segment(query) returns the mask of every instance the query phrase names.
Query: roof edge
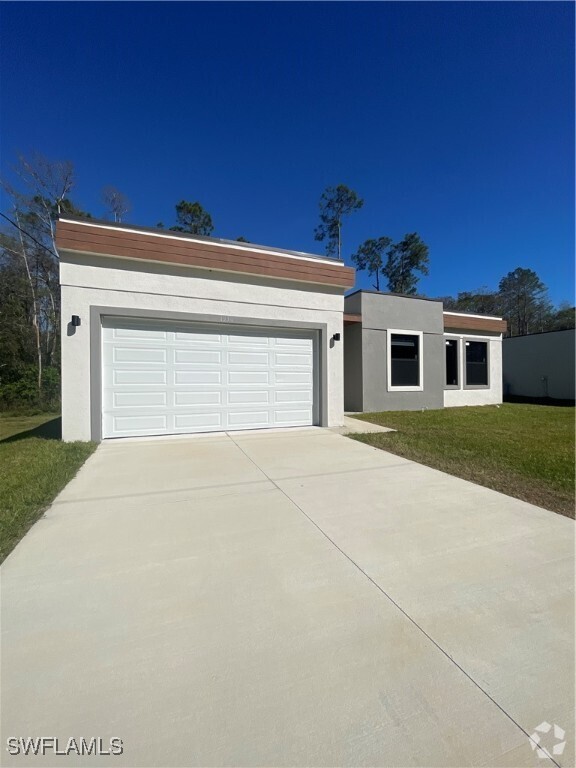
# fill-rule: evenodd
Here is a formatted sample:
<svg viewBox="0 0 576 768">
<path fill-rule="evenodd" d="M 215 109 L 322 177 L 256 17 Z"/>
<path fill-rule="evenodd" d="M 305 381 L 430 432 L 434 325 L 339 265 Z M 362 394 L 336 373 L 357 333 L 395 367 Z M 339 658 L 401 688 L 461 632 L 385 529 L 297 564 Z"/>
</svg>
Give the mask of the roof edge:
<svg viewBox="0 0 576 768">
<path fill-rule="evenodd" d="M 346 266 L 343 260 L 311 253 L 279 248 L 253 243 L 195 235 L 161 228 L 119 223 L 101 219 L 87 218 L 61 214 L 56 219 L 60 221 L 89 226 L 93 226 L 120 231 L 147 234 L 168 239 L 180 239 L 192 242 L 201 242 L 224 247 L 233 247 L 240 250 L 253 251 L 260 251 L 265 253 L 289 256 L 328 263 L 333 266 Z"/>
</svg>

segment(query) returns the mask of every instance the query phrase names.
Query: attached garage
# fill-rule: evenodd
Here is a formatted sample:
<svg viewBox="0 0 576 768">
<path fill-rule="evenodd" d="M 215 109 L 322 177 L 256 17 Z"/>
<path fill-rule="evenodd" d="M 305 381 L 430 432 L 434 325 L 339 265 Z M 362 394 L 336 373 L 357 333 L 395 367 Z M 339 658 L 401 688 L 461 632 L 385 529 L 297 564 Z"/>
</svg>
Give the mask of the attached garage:
<svg viewBox="0 0 576 768">
<path fill-rule="evenodd" d="M 103 380 L 103 438 L 313 425 L 318 423 L 318 397 L 315 393 L 314 361 L 315 351 L 314 334 L 307 332 L 285 332 L 262 329 L 251 330 L 218 326 L 203 326 L 161 322 L 128 322 L 119 318 L 105 318 L 102 337 Z"/>
<path fill-rule="evenodd" d="M 88 220 L 61 218 L 57 230 L 62 296 L 62 399 L 63 439 L 90 440 L 269 428 L 342 425 L 343 418 L 343 353 L 342 348 L 344 293 L 354 282 L 354 270 L 335 259 L 272 248 Z"/>
</svg>

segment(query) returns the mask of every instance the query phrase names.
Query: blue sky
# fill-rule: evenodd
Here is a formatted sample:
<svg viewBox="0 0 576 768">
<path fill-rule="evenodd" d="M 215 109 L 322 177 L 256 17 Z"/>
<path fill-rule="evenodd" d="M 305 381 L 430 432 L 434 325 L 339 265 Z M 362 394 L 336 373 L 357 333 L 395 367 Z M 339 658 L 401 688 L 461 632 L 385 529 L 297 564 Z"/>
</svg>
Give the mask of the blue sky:
<svg viewBox="0 0 576 768">
<path fill-rule="evenodd" d="M 430 246 L 430 276 L 421 280 L 419 290 L 430 297 L 496 285 L 501 277 L 518 266 L 534 269 L 548 286 L 553 302 L 574 299 L 574 4 L 561 2 L 185 3 L 3 3 L 1 7 L 1 172 L 7 176 L 17 154 L 38 151 L 52 159 L 72 159 L 76 169 L 75 203 L 101 217 L 101 189 L 111 183 L 132 199 L 131 224 L 173 224 L 174 204 L 181 199 L 199 200 L 213 217 L 216 236 L 320 253 L 324 246 L 313 239 L 320 195 L 327 185 L 348 184 L 365 199 L 364 207 L 343 225 L 345 260 L 365 239 L 387 235 L 395 239 L 416 230 Z M 369 279 L 359 273 L 358 285 L 369 287 Z"/>
</svg>

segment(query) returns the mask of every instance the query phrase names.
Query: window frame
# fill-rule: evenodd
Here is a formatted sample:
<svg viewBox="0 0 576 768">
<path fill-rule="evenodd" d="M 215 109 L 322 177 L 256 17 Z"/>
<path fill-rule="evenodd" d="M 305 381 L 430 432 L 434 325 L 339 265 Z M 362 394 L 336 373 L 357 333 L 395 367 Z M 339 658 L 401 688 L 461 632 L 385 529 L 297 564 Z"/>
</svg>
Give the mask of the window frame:
<svg viewBox="0 0 576 768">
<path fill-rule="evenodd" d="M 470 336 L 462 336 L 462 342 L 463 352 L 462 356 L 463 384 L 463 389 L 468 390 L 486 390 L 491 388 L 491 360 L 490 339 Z M 486 344 L 486 358 L 487 384 L 468 384 L 467 377 L 466 342 L 477 342 Z"/>
<path fill-rule="evenodd" d="M 423 391 L 424 387 L 423 368 L 423 331 L 406 330 L 386 328 L 387 338 L 386 344 L 387 348 L 387 391 L 392 392 L 416 392 Z M 415 386 L 392 385 L 392 334 L 412 336 L 418 337 L 418 359 L 419 385 Z"/>
<path fill-rule="evenodd" d="M 443 338 L 444 344 L 444 390 L 458 390 L 462 389 L 463 378 L 462 361 L 462 341 L 463 337 L 455 335 L 445 334 Z M 456 355 L 457 353 L 456 365 L 458 381 L 457 384 L 448 384 L 446 374 L 446 341 L 456 341 Z"/>
</svg>

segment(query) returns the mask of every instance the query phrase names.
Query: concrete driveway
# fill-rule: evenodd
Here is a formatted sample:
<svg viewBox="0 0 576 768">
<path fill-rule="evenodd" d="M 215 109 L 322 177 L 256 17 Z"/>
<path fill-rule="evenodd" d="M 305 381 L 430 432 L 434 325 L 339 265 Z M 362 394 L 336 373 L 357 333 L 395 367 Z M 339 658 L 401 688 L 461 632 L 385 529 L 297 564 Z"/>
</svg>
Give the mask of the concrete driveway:
<svg viewBox="0 0 576 768">
<path fill-rule="evenodd" d="M 574 762 L 574 532 L 573 521 L 321 429 L 104 443 L 4 564 L 2 593 L 3 765 L 242 766 L 572 766 Z M 11 757 L 5 750 L 6 737 L 58 736 L 61 752 L 72 738 L 122 738 L 122 756 L 61 756 Z M 552 760 L 533 751 L 528 737 L 543 720 L 567 731 L 564 752 Z M 541 738 L 550 751 L 555 743 L 553 728 Z"/>
</svg>

